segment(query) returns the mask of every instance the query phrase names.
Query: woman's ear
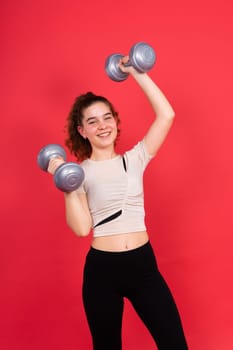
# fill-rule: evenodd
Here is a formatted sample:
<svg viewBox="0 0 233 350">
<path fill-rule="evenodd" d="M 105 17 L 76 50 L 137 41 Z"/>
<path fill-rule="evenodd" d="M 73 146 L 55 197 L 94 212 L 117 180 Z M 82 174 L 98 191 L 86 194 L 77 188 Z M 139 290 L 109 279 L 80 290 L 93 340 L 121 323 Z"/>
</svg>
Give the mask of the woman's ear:
<svg viewBox="0 0 233 350">
<path fill-rule="evenodd" d="M 78 126 L 77 129 L 81 136 L 85 139 L 86 139 L 86 136 L 82 126 Z"/>
</svg>

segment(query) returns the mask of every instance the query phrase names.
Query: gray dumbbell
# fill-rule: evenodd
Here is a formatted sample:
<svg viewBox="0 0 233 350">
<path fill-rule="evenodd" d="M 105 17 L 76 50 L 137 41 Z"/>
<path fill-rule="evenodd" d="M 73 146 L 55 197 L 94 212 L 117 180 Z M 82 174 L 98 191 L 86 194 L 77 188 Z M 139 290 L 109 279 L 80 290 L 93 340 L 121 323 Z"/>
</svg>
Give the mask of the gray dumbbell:
<svg viewBox="0 0 233 350">
<path fill-rule="evenodd" d="M 70 192 L 76 190 L 80 186 L 84 179 L 84 172 L 82 168 L 76 163 L 72 162 L 68 162 L 60 165 L 56 170 L 54 176 L 54 181 L 57 188 L 64 192 Z M 56 144 L 50 144 L 43 147 L 40 151 L 37 158 L 37 162 L 39 166 L 42 170 L 47 171 L 50 159 L 60 157 L 66 160 L 66 154 L 64 149 L 60 145 Z"/>
<path fill-rule="evenodd" d="M 132 66 L 138 71 L 142 73 L 150 70 L 154 66 L 156 59 L 156 55 L 154 50 L 151 46 L 144 42 L 139 42 L 133 46 L 130 50 L 129 55 L 129 61 L 125 66 Z M 126 80 L 129 74 L 122 72 L 119 66 L 119 61 L 124 55 L 116 53 L 111 55 L 106 59 L 105 64 L 105 70 L 110 79 L 117 82 L 121 81 Z"/>
</svg>

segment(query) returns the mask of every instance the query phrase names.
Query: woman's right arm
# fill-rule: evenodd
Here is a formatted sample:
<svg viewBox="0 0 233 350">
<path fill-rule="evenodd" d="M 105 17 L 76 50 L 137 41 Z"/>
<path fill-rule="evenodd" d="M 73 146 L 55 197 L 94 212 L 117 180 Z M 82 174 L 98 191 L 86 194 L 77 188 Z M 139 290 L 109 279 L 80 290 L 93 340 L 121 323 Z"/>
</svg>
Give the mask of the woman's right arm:
<svg viewBox="0 0 233 350">
<path fill-rule="evenodd" d="M 89 234 L 92 227 L 92 221 L 87 201 L 86 194 L 79 194 L 75 191 L 72 192 L 64 194 L 65 200 L 65 204 L 66 222 L 73 232 L 79 236 L 83 237 L 88 235 Z"/>
<path fill-rule="evenodd" d="M 87 201 L 86 194 L 79 194 L 75 191 L 73 191 L 68 193 L 64 193 L 65 202 L 65 206 L 66 222 L 73 232 L 79 236 L 83 237 L 89 234 L 92 227 L 92 220 Z M 65 161 L 61 158 L 54 158 L 50 160 L 48 168 L 48 172 L 53 175 L 58 167 Z"/>
</svg>

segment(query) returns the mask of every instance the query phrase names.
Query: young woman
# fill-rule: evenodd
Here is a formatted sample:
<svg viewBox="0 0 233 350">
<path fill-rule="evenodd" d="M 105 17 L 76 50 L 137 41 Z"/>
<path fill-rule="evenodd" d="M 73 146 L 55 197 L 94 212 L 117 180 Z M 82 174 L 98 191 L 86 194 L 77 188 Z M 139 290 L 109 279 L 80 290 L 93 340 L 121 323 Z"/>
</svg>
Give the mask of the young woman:
<svg viewBox="0 0 233 350">
<path fill-rule="evenodd" d="M 115 145 L 119 132 L 119 120 L 118 115 L 113 106 L 106 98 L 89 93 L 79 96 L 76 100 L 68 117 L 68 137 L 66 144 L 70 150 L 77 158 L 85 173 L 85 178 L 79 189 L 70 193 L 65 193 L 66 218 L 69 226 L 78 236 L 86 236 L 93 229 L 93 240 L 85 262 L 83 286 L 83 300 L 86 314 L 92 337 L 94 350 L 122 350 L 121 332 L 124 298 L 128 298 L 139 316 L 150 332 L 159 350 L 184 350 L 188 349 L 177 307 L 169 289 L 158 269 L 155 256 L 150 242 L 144 219 L 143 182 L 143 174 L 147 165 L 156 154 L 166 137 L 173 122 L 175 112 L 162 92 L 146 73 L 139 73 L 132 67 L 124 67 L 129 58 L 125 55 L 119 64 L 122 71 L 128 73 L 132 76 L 148 98 L 156 117 L 145 136 L 130 150 L 121 155 L 117 154 L 115 150 Z M 58 166 L 62 163 L 63 159 L 51 159 L 49 166 L 49 172 L 53 174 Z"/>
</svg>

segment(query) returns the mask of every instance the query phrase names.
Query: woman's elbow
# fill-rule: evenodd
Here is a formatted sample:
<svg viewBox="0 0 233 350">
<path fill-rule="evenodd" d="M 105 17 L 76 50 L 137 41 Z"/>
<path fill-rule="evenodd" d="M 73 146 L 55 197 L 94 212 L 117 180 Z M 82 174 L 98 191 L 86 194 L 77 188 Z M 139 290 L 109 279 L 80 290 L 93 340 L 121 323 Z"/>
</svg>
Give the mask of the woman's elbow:
<svg viewBox="0 0 233 350">
<path fill-rule="evenodd" d="M 75 225 L 71 223 L 67 220 L 67 224 L 70 229 L 79 237 L 84 237 L 88 236 L 91 230 L 91 226 L 89 225 L 85 225 L 81 226 L 79 225 Z"/>
<path fill-rule="evenodd" d="M 175 113 L 172 109 L 172 111 L 170 111 L 169 115 L 168 113 L 165 119 L 169 127 L 171 127 L 174 121 L 175 117 Z"/>
<path fill-rule="evenodd" d="M 88 236 L 90 232 L 91 231 L 76 231 L 75 234 L 79 237 L 83 237 L 83 238 Z"/>
<path fill-rule="evenodd" d="M 175 116 L 175 112 L 172 108 L 168 110 L 169 111 L 164 112 L 159 115 L 157 115 L 157 119 L 161 120 L 164 124 L 164 122 L 167 123 L 172 124 L 174 120 Z"/>
<path fill-rule="evenodd" d="M 174 110 L 173 109 L 172 107 L 168 114 L 167 118 L 172 121 L 174 120 L 175 116 L 176 115 Z"/>
</svg>

